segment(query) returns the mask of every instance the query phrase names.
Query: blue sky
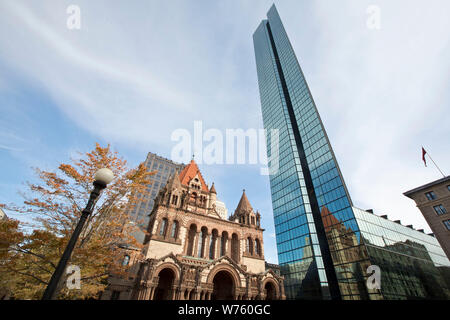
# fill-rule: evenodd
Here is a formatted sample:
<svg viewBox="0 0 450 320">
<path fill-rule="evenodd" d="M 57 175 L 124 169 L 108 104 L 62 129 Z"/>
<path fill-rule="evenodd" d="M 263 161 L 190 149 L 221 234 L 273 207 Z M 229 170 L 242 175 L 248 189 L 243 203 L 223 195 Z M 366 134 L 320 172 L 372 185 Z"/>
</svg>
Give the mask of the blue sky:
<svg viewBox="0 0 450 320">
<path fill-rule="evenodd" d="M 33 179 L 32 167 L 51 169 L 80 152 L 90 151 L 96 142 L 109 143 L 134 166 L 144 160 L 149 150 L 169 158 L 174 142 L 170 140 L 171 132 L 180 128 L 192 131 L 195 120 L 202 120 L 205 129 L 262 128 L 252 34 L 273 2 L 264 0 L 222 1 L 27 1 L 14 0 L 0 2 L 0 202 L 21 202 L 17 192 L 23 189 L 23 182 Z M 275 2 L 318 107 L 355 205 L 364 209 L 373 208 L 375 212 L 431 232 L 425 221 L 412 201 L 401 194 L 405 191 L 439 178 L 439 172 L 431 166 L 424 168 L 419 149 L 424 146 L 445 173 L 449 173 L 450 100 L 449 87 L 450 53 L 449 1 L 333 1 L 323 0 L 311 1 L 288 0 Z M 268 176 L 259 175 L 259 165 L 202 165 L 201 170 L 208 184 L 215 183 L 219 198 L 226 202 L 229 211 L 235 210 L 244 187 L 254 208 L 260 211 L 263 217 L 265 256 L 269 262 L 277 262 Z M 72 3 L 81 8 L 81 30 L 70 30 L 66 28 L 67 8 Z M 368 5 L 377 5 L 381 10 L 381 30 L 371 30 L 366 27 Z"/>
</svg>

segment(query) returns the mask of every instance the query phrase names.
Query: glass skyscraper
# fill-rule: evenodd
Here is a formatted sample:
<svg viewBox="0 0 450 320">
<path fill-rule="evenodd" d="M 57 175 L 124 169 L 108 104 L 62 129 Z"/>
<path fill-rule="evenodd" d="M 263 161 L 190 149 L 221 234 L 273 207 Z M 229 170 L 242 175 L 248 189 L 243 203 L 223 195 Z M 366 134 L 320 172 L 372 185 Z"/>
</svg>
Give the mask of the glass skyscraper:
<svg viewBox="0 0 450 320">
<path fill-rule="evenodd" d="M 149 220 L 149 215 L 153 209 L 154 201 L 160 189 L 161 189 L 166 185 L 168 178 L 176 172 L 176 171 L 181 172 L 185 165 L 177 163 L 153 153 L 149 152 L 144 164 L 149 172 L 156 171 L 156 174 L 150 177 L 150 181 L 144 193 L 138 195 L 138 199 L 135 204 L 129 207 L 127 212 L 131 220 L 137 223 L 144 228 L 147 227 Z"/>
<path fill-rule="evenodd" d="M 267 19 L 262 21 L 253 36 L 260 96 L 264 126 L 267 131 L 278 130 L 279 140 L 275 146 L 267 136 L 267 150 L 269 159 L 274 159 L 274 153 L 278 152 L 278 170 L 272 171 L 270 177 L 271 192 L 279 263 L 281 268 L 281 274 L 285 276 L 285 290 L 287 299 L 380 299 L 384 297 L 382 290 L 366 288 L 367 269 L 372 263 L 353 208 L 352 202 L 312 96 L 278 13 L 273 4 L 267 15 Z"/>
</svg>

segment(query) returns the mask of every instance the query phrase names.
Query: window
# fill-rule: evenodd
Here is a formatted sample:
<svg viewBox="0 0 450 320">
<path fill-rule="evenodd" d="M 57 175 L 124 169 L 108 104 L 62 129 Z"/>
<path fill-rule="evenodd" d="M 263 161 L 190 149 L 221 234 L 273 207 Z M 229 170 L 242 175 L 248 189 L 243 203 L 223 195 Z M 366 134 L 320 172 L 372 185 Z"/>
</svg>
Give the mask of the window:
<svg viewBox="0 0 450 320">
<path fill-rule="evenodd" d="M 167 227 L 167 220 L 168 219 L 164 218 L 161 223 L 160 231 L 159 233 L 161 236 L 165 236 Z"/>
<path fill-rule="evenodd" d="M 178 221 L 175 220 L 173 223 L 172 227 L 171 236 L 173 238 L 177 238 L 178 230 Z"/>
<path fill-rule="evenodd" d="M 207 235 L 207 229 L 204 227 L 202 227 L 201 230 L 201 235 L 199 236 L 198 249 L 198 256 L 199 258 L 203 258 L 204 256 L 204 252 Z"/>
<path fill-rule="evenodd" d="M 122 266 L 126 266 L 128 265 L 130 260 L 130 256 L 129 255 L 125 255 L 123 260 L 122 262 Z"/>
<path fill-rule="evenodd" d="M 447 212 L 443 205 L 441 204 L 433 207 L 435 211 L 438 215 L 442 215 L 446 213 L 447 213 Z"/>
<path fill-rule="evenodd" d="M 448 220 L 443 221 L 444 224 L 448 231 L 449 230 L 450 232 L 450 219 Z"/>
<path fill-rule="evenodd" d="M 255 239 L 255 253 L 259 256 L 261 256 L 261 247 L 259 239 Z"/>
<path fill-rule="evenodd" d="M 433 200 L 437 198 L 434 192 L 433 191 L 429 191 L 431 192 L 428 192 L 425 194 L 428 200 Z"/>
<path fill-rule="evenodd" d="M 193 256 L 194 250 L 194 241 L 197 230 L 197 229 L 195 225 L 191 225 L 188 236 L 188 240 L 187 255 L 189 256 Z"/>
<path fill-rule="evenodd" d="M 247 253 L 248 253 L 252 255 L 253 255 L 253 242 L 251 238 L 249 236 L 247 239 L 247 249 L 246 247 L 247 251 L 246 249 Z"/>
<path fill-rule="evenodd" d="M 447 186 L 448 191 L 450 191 L 450 185 Z"/>
</svg>

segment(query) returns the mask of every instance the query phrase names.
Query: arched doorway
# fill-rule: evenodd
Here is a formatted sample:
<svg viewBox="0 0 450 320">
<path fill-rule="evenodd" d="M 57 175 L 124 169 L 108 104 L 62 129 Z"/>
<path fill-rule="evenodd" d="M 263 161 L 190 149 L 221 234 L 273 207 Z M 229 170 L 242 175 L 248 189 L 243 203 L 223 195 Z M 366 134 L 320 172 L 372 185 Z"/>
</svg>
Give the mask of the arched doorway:
<svg viewBox="0 0 450 320">
<path fill-rule="evenodd" d="M 266 291 L 266 296 L 265 300 L 274 300 L 276 295 L 276 291 L 274 286 L 272 282 L 271 283 L 270 281 L 265 284 L 264 288 Z"/>
<path fill-rule="evenodd" d="M 225 271 L 220 271 L 214 276 L 213 283 L 213 289 L 212 300 L 234 300 L 234 282 L 232 277 L 229 272 Z"/>
<path fill-rule="evenodd" d="M 171 300 L 172 298 L 172 287 L 174 280 L 175 276 L 174 272 L 170 269 L 169 268 L 165 268 L 159 272 L 159 279 L 157 288 L 155 290 L 154 299 L 152 300 Z"/>
</svg>

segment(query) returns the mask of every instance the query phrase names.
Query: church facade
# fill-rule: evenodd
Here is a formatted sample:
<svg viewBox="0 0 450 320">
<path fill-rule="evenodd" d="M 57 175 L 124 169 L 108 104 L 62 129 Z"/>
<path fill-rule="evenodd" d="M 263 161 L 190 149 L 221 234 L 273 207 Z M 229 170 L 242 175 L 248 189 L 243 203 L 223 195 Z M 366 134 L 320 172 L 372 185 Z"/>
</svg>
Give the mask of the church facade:
<svg viewBox="0 0 450 320">
<path fill-rule="evenodd" d="M 130 275 L 127 279 L 110 277 L 108 289 L 102 294 L 102 299 L 165 300 L 266 300 L 285 299 L 283 280 L 264 260 L 263 232 L 261 225 L 261 215 L 254 211 L 244 191 L 237 207 L 233 214 L 228 218 L 223 214 L 223 208 L 216 206 L 217 196 L 214 184 L 209 189 L 196 163 L 193 159 L 181 172 L 172 176 L 166 185 L 158 194 L 150 218 L 143 250 L 125 249 L 124 264 L 130 266 Z"/>
</svg>

